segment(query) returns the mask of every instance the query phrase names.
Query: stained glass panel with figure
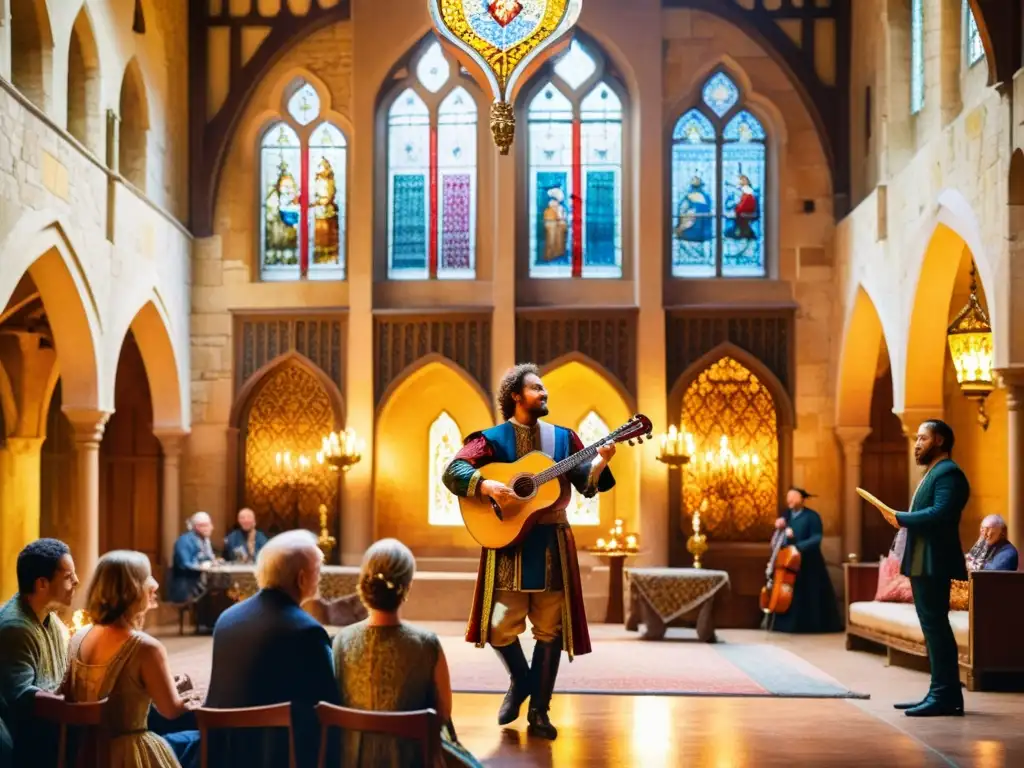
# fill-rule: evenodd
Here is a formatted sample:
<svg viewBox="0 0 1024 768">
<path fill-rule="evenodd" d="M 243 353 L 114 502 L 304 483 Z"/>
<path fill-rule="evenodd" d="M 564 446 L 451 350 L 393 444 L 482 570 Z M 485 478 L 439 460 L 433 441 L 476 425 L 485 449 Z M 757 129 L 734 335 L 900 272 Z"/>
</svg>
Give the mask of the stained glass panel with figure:
<svg viewBox="0 0 1024 768">
<path fill-rule="evenodd" d="M 682 473 L 684 510 L 681 525 L 688 532 L 690 515 L 707 499 L 707 509 L 701 513 L 701 522 L 710 539 L 722 541 L 768 541 L 777 515 L 779 458 L 777 413 L 772 395 L 756 375 L 732 357 L 724 356 L 704 370 L 687 388 L 682 403 L 681 428 L 694 436 L 696 457 L 719 452 L 722 438 L 726 436 L 729 450 L 735 455 L 757 455 L 756 469 L 746 474 L 731 471 L 715 474 L 703 473 L 695 461 Z"/>
<path fill-rule="evenodd" d="M 430 462 L 428 469 L 429 474 L 428 483 L 429 491 L 428 524 L 439 526 L 461 526 L 463 522 L 457 498 L 444 485 L 441 480 L 445 470 L 461 446 L 462 437 L 457 424 L 447 412 L 442 411 L 430 426 L 428 440 Z"/>
<path fill-rule="evenodd" d="M 342 278 L 344 274 L 344 261 L 342 257 L 345 240 L 345 211 L 347 144 L 345 137 L 337 127 L 329 123 L 323 123 L 314 130 L 309 141 L 309 188 L 311 192 L 309 222 L 310 278 Z"/>
<path fill-rule="evenodd" d="M 452 91 L 440 105 L 438 116 L 438 137 L 437 168 L 441 199 L 438 219 L 439 255 L 437 274 L 438 278 L 470 278 L 474 277 L 475 257 L 477 127 L 477 110 L 474 100 L 464 88 L 459 87 Z"/>
<path fill-rule="evenodd" d="M 572 232 L 569 224 L 575 191 L 571 187 L 573 160 L 573 107 L 568 98 L 549 82 L 534 98 L 529 107 L 528 122 L 530 197 L 533 208 L 531 212 L 530 277 L 569 277 L 571 273 Z"/>
<path fill-rule="evenodd" d="M 264 279 L 295 279 L 299 277 L 299 229 L 301 210 L 300 184 L 301 150 L 297 133 L 289 126 L 282 122 L 273 125 L 267 130 L 261 143 L 260 166 L 262 210 L 261 225 L 262 258 L 261 273 Z"/>
<path fill-rule="evenodd" d="M 691 109 L 678 120 L 673 132 L 671 177 L 672 185 L 672 273 L 674 277 L 712 277 L 716 275 L 716 256 L 718 225 L 716 213 L 716 199 L 718 166 L 716 132 L 708 117 L 696 109 Z"/>
<path fill-rule="evenodd" d="M 316 120 L 320 113 L 320 99 L 315 89 L 309 83 L 301 82 L 287 102 L 287 109 L 292 118 L 301 126 L 305 126 Z"/>
<path fill-rule="evenodd" d="M 580 108 L 581 134 L 581 162 L 584 187 L 583 244 L 583 276 L 616 278 L 622 275 L 621 208 L 622 131 L 622 103 L 614 90 L 605 83 L 600 83 L 582 100 Z"/>
<path fill-rule="evenodd" d="M 584 497 L 572 488 L 571 499 L 566 511 L 568 520 L 571 525 L 595 526 L 600 524 L 600 494 L 588 499 Z M 610 431 L 607 425 L 595 411 L 590 411 L 581 421 L 576 430 L 585 447 L 609 435 Z"/>
<path fill-rule="evenodd" d="M 759 121 L 747 111 L 741 111 L 728 123 L 723 133 L 722 160 L 722 276 L 760 277 L 765 274 L 762 197 L 765 186 L 765 133 Z"/>
<path fill-rule="evenodd" d="M 406 89 L 394 102 L 389 113 L 388 128 L 388 180 L 390 221 L 388 247 L 389 256 L 388 273 L 390 279 L 423 279 L 428 276 L 430 147 L 430 113 L 425 103 L 413 89 Z"/>
</svg>

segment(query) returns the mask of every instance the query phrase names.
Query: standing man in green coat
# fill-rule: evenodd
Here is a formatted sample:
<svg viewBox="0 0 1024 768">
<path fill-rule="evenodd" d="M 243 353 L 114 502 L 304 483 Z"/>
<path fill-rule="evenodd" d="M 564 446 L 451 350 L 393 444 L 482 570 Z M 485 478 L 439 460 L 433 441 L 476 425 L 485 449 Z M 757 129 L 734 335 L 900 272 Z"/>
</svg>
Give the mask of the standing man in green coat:
<svg viewBox="0 0 1024 768">
<path fill-rule="evenodd" d="M 904 709 L 907 716 L 921 717 L 940 716 L 963 716 L 964 701 L 959 679 L 958 648 L 948 617 L 951 579 L 965 580 L 967 576 L 963 551 L 959 536 L 961 514 L 970 496 L 969 482 L 961 469 L 950 457 L 954 444 L 954 434 L 949 425 L 940 420 L 927 420 L 918 428 L 914 453 L 917 463 L 926 467 L 926 472 L 913 496 L 910 511 L 895 514 L 896 522 L 908 531 L 900 572 L 910 577 L 915 606 L 927 647 L 931 670 L 931 686 L 923 701 L 895 705 L 897 709 Z"/>
</svg>

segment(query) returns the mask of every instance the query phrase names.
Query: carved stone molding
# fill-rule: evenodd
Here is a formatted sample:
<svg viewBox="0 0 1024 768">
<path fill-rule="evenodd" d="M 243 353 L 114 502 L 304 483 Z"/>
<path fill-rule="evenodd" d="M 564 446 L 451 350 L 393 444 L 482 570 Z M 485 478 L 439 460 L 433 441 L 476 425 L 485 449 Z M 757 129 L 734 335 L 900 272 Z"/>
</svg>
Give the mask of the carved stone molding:
<svg viewBox="0 0 1024 768">
<path fill-rule="evenodd" d="M 236 395 L 252 375 L 280 356 L 290 352 L 300 353 L 321 370 L 344 392 L 344 370 L 347 330 L 347 317 L 342 313 L 322 314 L 267 313 L 267 314 L 235 315 L 235 334 L 234 382 Z"/>
<path fill-rule="evenodd" d="M 107 421 L 113 413 L 109 411 L 86 409 L 75 409 L 66 407 L 62 409 L 73 429 L 75 445 L 79 447 L 97 448 L 102 441 Z"/>
<path fill-rule="evenodd" d="M 398 311 L 376 313 L 374 319 L 375 381 L 375 402 L 379 405 L 385 392 L 419 360 L 430 355 L 439 355 L 458 365 L 477 382 L 485 393 L 490 393 L 491 357 L 491 312 L 410 313 Z"/>
</svg>

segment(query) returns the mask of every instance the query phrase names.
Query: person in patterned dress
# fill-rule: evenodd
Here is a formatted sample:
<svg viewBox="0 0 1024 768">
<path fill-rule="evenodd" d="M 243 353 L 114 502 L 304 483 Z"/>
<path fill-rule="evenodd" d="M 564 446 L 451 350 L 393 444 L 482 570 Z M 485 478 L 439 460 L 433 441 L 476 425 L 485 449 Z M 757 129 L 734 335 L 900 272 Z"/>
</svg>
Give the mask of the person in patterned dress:
<svg viewBox="0 0 1024 768">
<path fill-rule="evenodd" d="M 571 658 L 591 652 L 574 537 L 566 515 L 572 487 L 588 498 L 612 488 L 615 480 L 607 466 L 616 449 L 613 443 L 600 447 L 596 459 L 580 465 L 559 479 L 563 490 L 557 502 L 542 515 L 521 543 L 501 550 L 483 549 L 466 639 L 482 648 L 488 641 L 499 655 L 510 677 L 510 686 L 499 711 L 498 724 L 505 725 L 517 720 L 522 704 L 529 698 L 528 733 L 550 740 L 558 735 L 547 714 L 563 649 Z M 479 469 L 490 462 L 510 463 L 537 449 L 557 462 L 585 448 L 575 431 L 540 420 L 548 413 L 548 395 L 535 364 L 520 364 L 508 371 L 499 385 L 498 402 L 505 423 L 470 435 L 443 474 L 443 483 L 454 495 L 488 497 L 501 504 L 513 499 L 513 491 L 499 482 L 482 479 Z M 528 663 L 519 639 L 529 617 L 535 641 L 532 663 Z"/>
</svg>

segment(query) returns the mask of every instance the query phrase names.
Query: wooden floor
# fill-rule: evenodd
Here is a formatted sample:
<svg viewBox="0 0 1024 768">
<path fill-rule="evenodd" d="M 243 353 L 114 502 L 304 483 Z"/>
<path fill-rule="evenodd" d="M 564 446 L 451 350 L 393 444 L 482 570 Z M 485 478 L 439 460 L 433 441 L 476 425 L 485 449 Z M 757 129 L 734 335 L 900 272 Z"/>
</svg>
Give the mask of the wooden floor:
<svg viewBox="0 0 1024 768">
<path fill-rule="evenodd" d="M 587 766 L 618 766 L 720 768 L 823 766 L 896 766 L 903 768 L 946 766 L 1001 768 L 1024 766 L 1024 694 L 966 694 L 966 717 L 914 720 L 891 708 L 893 702 L 922 697 L 928 685 L 927 674 L 885 665 L 884 656 L 844 650 L 844 636 L 796 637 L 735 630 L 719 632 L 725 643 L 777 643 L 810 661 L 849 687 L 872 695 L 870 700 L 849 700 L 569 695 L 556 694 L 550 714 L 560 733 L 555 743 L 526 739 L 524 718 L 504 731 L 495 722 L 501 695 L 455 694 L 454 719 L 461 741 L 488 766 L 552 766 L 568 768 Z M 175 659 L 209 652 L 210 638 L 164 636 L 174 669 Z"/>
</svg>

